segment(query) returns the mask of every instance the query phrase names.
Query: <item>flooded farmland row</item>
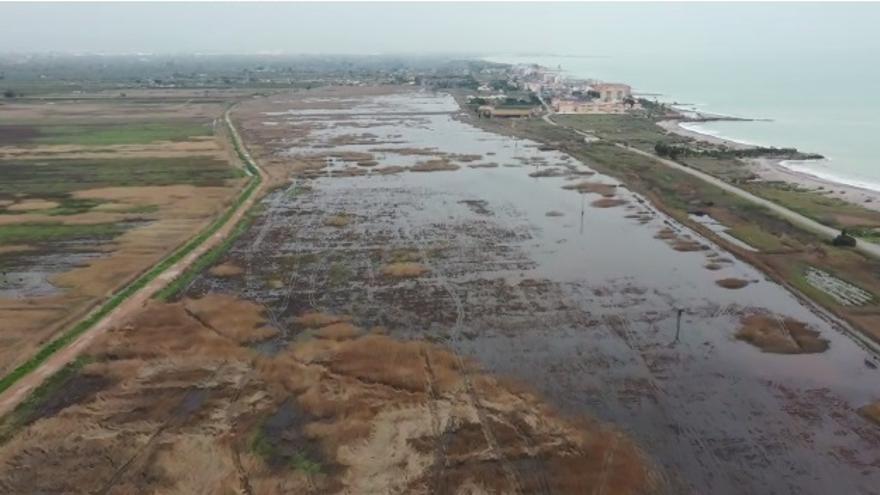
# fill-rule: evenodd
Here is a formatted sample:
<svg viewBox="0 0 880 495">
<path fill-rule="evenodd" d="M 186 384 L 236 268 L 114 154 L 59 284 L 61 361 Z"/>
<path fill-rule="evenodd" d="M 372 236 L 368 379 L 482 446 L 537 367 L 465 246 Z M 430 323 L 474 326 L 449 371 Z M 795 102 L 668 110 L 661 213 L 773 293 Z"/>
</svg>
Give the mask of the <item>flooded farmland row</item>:
<svg viewBox="0 0 880 495">
<path fill-rule="evenodd" d="M 880 483 L 880 430 L 857 414 L 857 409 L 876 399 L 878 371 L 864 365 L 871 357 L 848 337 L 838 323 L 811 308 L 749 266 L 659 212 L 625 186 L 558 151 L 531 142 L 489 133 L 454 118 L 459 108 L 448 94 L 409 93 L 299 100 L 296 105 L 261 114 L 262 125 L 278 138 L 270 143 L 277 155 L 311 164 L 303 177 L 267 196 L 253 225 L 234 245 L 223 263 L 241 268 L 240 273 L 205 272 L 188 288 L 187 296 L 198 297 L 211 292 L 235 294 L 264 305 L 279 336 L 255 345 L 270 355 L 292 342 L 312 337 L 295 319 L 307 312 L 352 315 L 363 327 L 382 327 L 392 337 L 441 343 L 490 373 L 524 383 L 566 415 L 595 417 L 627 433 L 660 468 L 674 493 L 875 493 Z M 819 346 L 807 346 L 795 329 L 804 327 Z M 778 331 L 783 342 L 759 348 Z"/>
</svg>

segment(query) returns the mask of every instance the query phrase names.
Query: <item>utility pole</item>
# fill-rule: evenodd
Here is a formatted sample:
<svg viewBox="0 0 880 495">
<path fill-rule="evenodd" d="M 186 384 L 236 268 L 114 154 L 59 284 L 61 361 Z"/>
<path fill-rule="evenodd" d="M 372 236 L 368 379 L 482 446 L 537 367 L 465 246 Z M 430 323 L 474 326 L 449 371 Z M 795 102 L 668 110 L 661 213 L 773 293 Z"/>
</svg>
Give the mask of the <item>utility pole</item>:
<svg viewBox="0 0 880 495">
<path fill-rule="evenodd" d="M 681 320 L 684 310 L 679 308 L 678 310 L 677 308 L 677 313 L 676 332 L 674 342 L 679 342 L 680 338 Z"/>
</svg>

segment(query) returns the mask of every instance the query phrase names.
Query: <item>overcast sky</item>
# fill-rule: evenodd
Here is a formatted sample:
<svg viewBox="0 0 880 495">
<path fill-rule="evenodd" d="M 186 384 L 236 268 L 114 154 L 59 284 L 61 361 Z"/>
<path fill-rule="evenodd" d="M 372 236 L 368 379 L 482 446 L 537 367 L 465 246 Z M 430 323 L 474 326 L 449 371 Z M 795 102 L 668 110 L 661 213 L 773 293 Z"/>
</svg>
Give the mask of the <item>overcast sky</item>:
<svg viewBox="0 0 880 495">
<path fill-rule="evenodd" d="M 445 4 L 361 3 L 306 3 L 290 4 L 268 3 L 0 3 L 0 52 L 135 52 L 168 53 L 198 52 L 227 53 L 282 52 L 289 53 L 463 53 L 478 54 L 545 53 L 590 55 L 677 50 L 716 52 L 793 53 L 803 49 L 807 39 L 811 50 L 855 50 L 876 56 L 880 47 L 880 4 L 648 4 L 450 3 Z"/>
</svg>

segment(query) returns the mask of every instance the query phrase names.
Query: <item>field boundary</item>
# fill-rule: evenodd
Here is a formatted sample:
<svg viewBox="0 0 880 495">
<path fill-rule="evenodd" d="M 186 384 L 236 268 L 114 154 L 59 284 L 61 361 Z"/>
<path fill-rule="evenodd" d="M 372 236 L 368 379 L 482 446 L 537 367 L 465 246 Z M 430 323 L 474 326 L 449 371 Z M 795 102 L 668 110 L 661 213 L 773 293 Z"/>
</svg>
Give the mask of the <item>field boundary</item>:
<svg viewBox="0 0 880 495">
<path fill-rule="evenodd" d="M 221 242 L 227 235 L 233 234 L 239 221 L 254 203 L 255 191 L 264 183 L 262 170 L 257 166 L 244 146 L 237 130 L 231 121 L 230 114 L 236 103 L 229 106 L 224 113 L 224 121 L 229 132 L 236 155 L 242 162 L 245 172 L 251 179 L 223 214 L 186 243 L 116 293 L 72 327 L 39 349 L 33 356 L 0 379 L 0 414 L 4 414 L 26 397 L 27 393 L 37 386 L 55 370 L 38 374 L 37 381 L 18 388 L 22 379 L 33 374 L 62 349 L 71 349 L 73 343 L 78 342 L 100 323 L 107 322 L 115 311 L 124 303 L 140 292 L 147 292 L 146 298 L 151 297 L 164 287 L 172 283 L 189 266 L 205 254 L 195 252 L 200 248 L 208 248 L 207 241 Z M 74 349 L 74 354 L 81 349 L 82 345 Z M 221 232 L 225 227 L 230 231 Z M 159 284 L 151 288 L 150 284 Z"/>
</svg>

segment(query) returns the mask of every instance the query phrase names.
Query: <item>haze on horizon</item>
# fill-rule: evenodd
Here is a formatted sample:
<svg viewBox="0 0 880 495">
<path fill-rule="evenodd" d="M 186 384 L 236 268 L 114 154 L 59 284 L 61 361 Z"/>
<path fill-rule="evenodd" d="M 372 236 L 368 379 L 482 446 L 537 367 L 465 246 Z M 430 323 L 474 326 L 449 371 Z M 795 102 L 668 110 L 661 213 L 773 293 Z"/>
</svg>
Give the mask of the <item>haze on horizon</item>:
<svg viewBox="0 0 880 495">
<path fill-rule="evenodd" d="M 880 37 L 872 36 L 880 16 L 880 4 L 799 4 L 591 3 L 587 4 L 487 3 L 41 3 L 0 3 L 0 53 L 58 52 L 63 53 L 223 53 L 354 54 L 396 53 L 531 54 L 598 55 L 668 53 L 781 55 L 811 53 L 876 53 L 880 46 Z"/>
</svg>

